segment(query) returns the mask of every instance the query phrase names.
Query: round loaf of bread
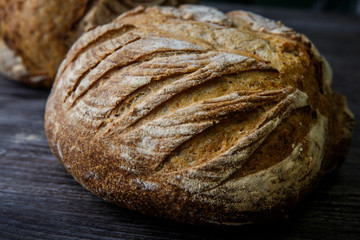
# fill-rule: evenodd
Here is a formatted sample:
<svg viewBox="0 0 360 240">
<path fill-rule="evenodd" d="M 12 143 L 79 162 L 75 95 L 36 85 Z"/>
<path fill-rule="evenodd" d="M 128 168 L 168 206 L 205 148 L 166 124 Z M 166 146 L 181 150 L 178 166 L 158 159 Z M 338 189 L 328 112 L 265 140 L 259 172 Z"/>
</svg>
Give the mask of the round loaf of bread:
<svg viewBox="0 0 360 240">
<path fill-rule="evenodd" d="M 9 78 L 27 83 L 33 86 L 51 87 L 59 65 L 65 56 L 68 50 L 77 37 L 85 31 L 94 27 L 100 24 L 108 23 L 120 14 L 141 4 L 146 5 L 151 5 L 158 4 L 175 6 L 181 3 L 191 3 L 195 0 L 64 0 L 0 0 L 0 72 Z"/>
<path fill-rule="evenodd" d="M 206 6 L 184 5 L 179 8 L 167 7 L 139 7 L 122 15 L 112 22 L 98 27 L 82 35 L 69 51 L 60 68 L 46 107 L 45 126 L 50 148 L 76 180 L 93 193 L 111 202 L 130 209 L 183 222 L 194 223 L 240 224 L 260 221 L 276 216 L 295 204 L 316 187 L 321 177 L 336 167 L 344 158 L 348 150 L 354 121 L 352 114 L 347 108 L 344 97 L 334 93 L 330 86 L 332 70 L 306 37 L 278 23 L 249 12 L 235 11 L 225 14 Z"/>
</svg>

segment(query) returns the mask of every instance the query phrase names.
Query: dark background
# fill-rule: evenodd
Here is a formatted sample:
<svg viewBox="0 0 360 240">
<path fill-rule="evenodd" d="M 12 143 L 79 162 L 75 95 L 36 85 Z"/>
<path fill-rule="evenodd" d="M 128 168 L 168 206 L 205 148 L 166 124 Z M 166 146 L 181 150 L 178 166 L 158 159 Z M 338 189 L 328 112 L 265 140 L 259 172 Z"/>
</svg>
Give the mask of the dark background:
<svg viewBox="0 0 360 240">
<path fill-rule="evenodd" d="M 147 216 L 115 206 L 93 195 L 80 186 L 66 171 L 49 150 L 43 128 L 44 108 L 49 91 L 42 89 L 33 89 L 0 76 L 0 239 L 295 239 L 359 239 L 360 233 L 360 133 L 358 123 L 355 127 L 351 149 L 345 163 L 337 170 L 324 178 L 317 190 L 291 212 L 287 218 L 276 220 L 263 224 L 219 228 L 192 226 Z M 224 1 L 211 3 L 207 2 L 225 11 L 239 9 L 246 9 L 282 22 L 309 37 L 328 60 L 333 68 L 334 76 L 333 85 L 335 90 L 347 96 L 349 107 L 354 112 L 356 119 L 360 119 L 360 19 L 353 10 L 315 10 L 311 7 L 298 8 L 275 4 L 271 6 L 245 3 L 237 4 Z"/>
<path fill-rule="evenodd" d="M 238 4 L 242 4 L 248 6 L 278 7 L 279 8 L 301 9 L 309 11 L 326 12 L 335 12 L 347 14 L 355 14 L 360 15 L 360 0 L 296 0 L 236 0 L 199 0 L 200 3 L 205 4 L 221 4 L 225 3 Z"/>
</svg>

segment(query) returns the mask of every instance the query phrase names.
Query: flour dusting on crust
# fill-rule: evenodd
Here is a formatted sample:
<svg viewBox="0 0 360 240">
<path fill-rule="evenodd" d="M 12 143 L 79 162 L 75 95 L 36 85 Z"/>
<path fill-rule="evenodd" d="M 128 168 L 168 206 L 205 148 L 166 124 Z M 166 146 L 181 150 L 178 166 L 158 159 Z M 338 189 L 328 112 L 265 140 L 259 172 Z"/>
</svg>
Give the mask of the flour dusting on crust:
<svg viewBox="0 0 360 240">
<path fill-rule="evenodd" d="M 224 14 L 210 7 L 186 5 L 179 8 L 164 7 L 138 8 L 121 16 L 112 22 L 87 32 L 74 44 L 62 65 L 47 104 L 45 126 L 50 146 L 73 176 L 90 191 L 112 202 L 131 209 L 180 221 L 199 223 L 237 224 L 252 222 L 274 215 L 299 201 L 315 187 L 321 176 L 339 163 L 328 149 L 343 149 L 350 138 L 353 120 L 343 98 L 332 91 L 330 86 L 331 70 L 308 39 L 281 24 L 249 12 L 237 11 Z"/>
</svg>

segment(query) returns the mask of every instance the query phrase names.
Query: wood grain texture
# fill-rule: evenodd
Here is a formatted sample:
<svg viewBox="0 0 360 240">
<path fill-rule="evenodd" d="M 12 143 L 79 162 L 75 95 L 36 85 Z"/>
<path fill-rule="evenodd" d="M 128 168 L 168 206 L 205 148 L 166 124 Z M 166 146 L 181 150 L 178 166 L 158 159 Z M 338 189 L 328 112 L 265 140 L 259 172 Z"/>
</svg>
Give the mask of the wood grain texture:
<svg viewBox="0 0 360 240">
<path fill-rule="evenodd" d="M 355 128 L 351 150 L 346 161 L 342 167 L 322 181 L 319 188 L 302 204 L 293 211 L 287 220 L 281 220 L 267 224 L 232 228 L 213 229 L 184 225 L 149 217 L 114 206 L 92 195 L 75 182 L 66 172 L 49 150 L 43 129 L 43 116 L 45 103 L 48 91 L 28 88 L 1 78 L 0 85 L 0 166 L 0 238 L 8 239 L 182 239 L 238 238 L 238 237 L 258 239 L 268 238 L 291 239 L 358 239 L 360 225 L 360 184 L 359 177 L 360 137 L 358 124 Z M 258 9 L 260 14 L 275 19 L 280 19 L 287 25 L 307 34 L 332 65 L 334 73 L 333 88 L 347 96 L 350 109 L 354 112 L 356 119 L 360 118 L 360 110 L 358 106 L 360 101 L 358 93 L 360 89 L 358 81 L 360 77 L 359 48 L 360 19 L 356 18 L 333 15 L 310 14 L 302 12 L 283 11 Z"/>
</svg>

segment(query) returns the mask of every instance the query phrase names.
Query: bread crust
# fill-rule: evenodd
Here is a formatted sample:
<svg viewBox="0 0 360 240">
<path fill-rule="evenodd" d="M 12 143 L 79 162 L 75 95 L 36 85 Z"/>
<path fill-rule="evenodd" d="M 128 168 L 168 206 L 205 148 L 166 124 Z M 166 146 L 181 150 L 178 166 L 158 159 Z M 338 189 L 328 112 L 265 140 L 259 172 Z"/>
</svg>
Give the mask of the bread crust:
<svg viewBox="0 0 360 240">
<path fill-rule="evenodd" d="M 46 0 L 0 0 L 0 34 L 1 38 L 0 49 L 0 72 L 9 78 L 26 83 L 33 86 L 51 87 L 59 66 L 73 42 L 84 32 L 98 25 L 109 22 L 115 18 L 120 14 L 140 4 L 152 5 L 157 4 L 169 5 L 174 6 L 180 3 L 194 2 L 191 0 L 161 0 L 145 1 L 137 0 L 133 1 L 123 0 L 82 0 L 72 1 L 54 0 L 50 1 Z M 21 63 L 21 65 L 17 64 L 16 67 L 9 67 L 9 62 Z"/>
<path fill-rule="evenodd" d="M 279 214 L 294 205 L 315 188 L 322 176 L 333 169 L 345 158 L 350 142 L 354 121 L 353 116 L 346 106 L 345 99 L 331 89 L 331 70 L 326 62 L 307 38 L 282 24 L 245 11 L 236 11 L 225 14 L 205 6 L 184 5 L 178 8 L 168 7 L 139 7 L 122 15 L 112 22 L 98 27 L 82 35 L 72 47 L 59 69 L 57 77 L 46 106 L 45 129 L 51 149 L 77 181 L 93 193 L 111 202 L 134 210 L 183 222 L 199 224 L 241 224 L 261 221 Z"/>
</svg>

